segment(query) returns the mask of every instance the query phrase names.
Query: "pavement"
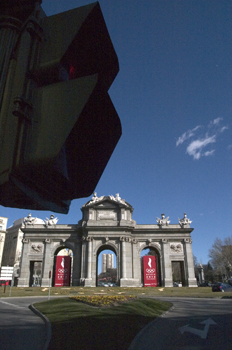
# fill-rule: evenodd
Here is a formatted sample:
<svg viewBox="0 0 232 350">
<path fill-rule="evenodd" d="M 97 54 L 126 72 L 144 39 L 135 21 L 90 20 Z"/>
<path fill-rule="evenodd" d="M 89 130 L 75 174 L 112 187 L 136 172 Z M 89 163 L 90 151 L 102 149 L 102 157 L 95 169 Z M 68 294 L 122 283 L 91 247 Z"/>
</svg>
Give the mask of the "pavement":
<svg viewBox="0 0 232 350">
<path fill-rule="evenodd" d="M 159 317 L 149 324 L 137 335 L 128 350 L 204 350 L 216 350 L 220 349 L 227 350 L 232 350 L 232 300 L 223 295 L 223 298 L 208 299 L 194 298 L 165 298 L 159 299 L 172 302 L 173 306 L 170 310 Z"/>
<path fill-rule="evenodd" d="M 0 350 L 47 350 L 51 337 L 51 326 L 49 320 L 35 309 L 32 304 L 36 302 L 40 302 L 48 298 L 40 297 L 14 298 L 8 297 L 10 298 L 0 298 L 0 337 L 1 341 Z"/>
<path fill-rule="evenodd" d="M 220 349 L 227 350 L 231 350 L 232 338 L 232 300 L 224 296 L 222 299 L 218 298 L 214 299 L 188 298 L 154 298 L 173 302 L 172 308 L 149 324 L 137 335 L 128 350 L 204 350 L 215 350 Z M 0 298 L 0 350 L 47 350 L 51 337 L 51 326 L 49 320 L 37 310 L 36 310 L 32 304 L 47 300 L 47 297 L 7 298 Z"/>
</svg>

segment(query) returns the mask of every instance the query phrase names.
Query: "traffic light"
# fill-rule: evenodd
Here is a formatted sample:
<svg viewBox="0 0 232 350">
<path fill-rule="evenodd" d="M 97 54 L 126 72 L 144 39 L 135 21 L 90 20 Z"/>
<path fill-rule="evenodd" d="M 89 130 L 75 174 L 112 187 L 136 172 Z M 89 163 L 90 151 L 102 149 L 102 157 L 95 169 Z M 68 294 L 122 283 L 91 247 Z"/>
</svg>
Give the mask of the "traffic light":
<svg viewBox="0 0 232 350">
<path fill-rule="evenodd" d="M 95 188 L 121 135 L 121 125 L 120 120 L 108 94 L 109 89 L 119 70 L 118 61 L 98 2 L 52 16 L 47 17 L 37 2 L 32 0 L 23 0 L 28 6 L 34 3 L 33 12 L 25 19 L 21 20 L 19 6 L 15 17 L 8 15 L 0 18 L 0 38 L 2 42 L 9 36 L 8 45 L 4 58 L 0 52 L 0 58 L 7 73 L 0 83 L 4 92 L 0 98 L 1 103 L 0 122 L 0 205 L 67 213 L 72 199 L 90 196 Z"/>
</svg>

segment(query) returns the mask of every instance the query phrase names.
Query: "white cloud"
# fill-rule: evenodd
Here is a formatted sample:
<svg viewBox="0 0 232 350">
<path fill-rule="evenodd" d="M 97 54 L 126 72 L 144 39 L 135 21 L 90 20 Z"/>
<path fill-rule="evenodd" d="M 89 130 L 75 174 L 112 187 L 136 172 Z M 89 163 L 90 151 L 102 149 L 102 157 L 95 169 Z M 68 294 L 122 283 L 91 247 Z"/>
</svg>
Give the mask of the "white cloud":
<svg viewBox="0 0 232 350">
<path fill-rule="evenodd" d="M 210 150 L 212 151 L 206 151 L 204 154 L 204 156 L 210 156 L 214 154 L 215 150 Z"/>
<path fill-rule="evenodd" d="M 191 156 L 196 160 L 200 159 L 203 155 L 207 157 L 214 155 L 215 149 L 204 150 L 206 146 L 210 147 L 211 144 L 216 142 L 217 137 L 226 130 L 230 127 L 221 125 L 223 118 L 219 117 L 210 121 L 208 125 L 205 126 L 199 125 L 192 129 L 185 132 L 180 136 L 176 142 L 176 146 L 182 145 L 186 140 L 188 144 L 186 149 L 186 153 Z M 206 131 L 203 133 L 203 129 Z"/>
<path fill-rule="evenodd" d="M 178 139 L 176 143 L 176 145 L 177 147 L 180 143 L 181 144 L 188 139 L 195 135 L 195 131 L 200 128 L 200 126 L 196 126 L 194 129 L 190 130 L 189 130 L 181 135 Z"/>
<path fill-rule="evenodd" d="M 208 144 L 215 143 L 216 141 L 216 135 L 214 135 L 210 137 L 207 134 L 204 139 L 200 139 L 192 141 L 187 148 L 186 151 L 191 157 L 192 155 L 194 159 L 198 160 L 202 156 L 202 152 L 203 148 L 207 146 Z"/>
<path fill-rule="evenodd" d="M 211 127 L 219 124 L 223 119 L 224 118 L 219 117 L 217 118 L 213 119 L 215 120 L 210 121 L 209 125 L 207 126 Z"/>
<path fill-rule="evenodd" d="M 221 128 L 220 131 L 221 133 L 228 129 L 230 129 L 226 126 L 225 126 Z"/>
<path fill-rule="evenodd" d="M 213 124 L 219 124 L 221 120 L 222 121 L 224 119 L 219 117 L 213 120 Z"/>
</svg>

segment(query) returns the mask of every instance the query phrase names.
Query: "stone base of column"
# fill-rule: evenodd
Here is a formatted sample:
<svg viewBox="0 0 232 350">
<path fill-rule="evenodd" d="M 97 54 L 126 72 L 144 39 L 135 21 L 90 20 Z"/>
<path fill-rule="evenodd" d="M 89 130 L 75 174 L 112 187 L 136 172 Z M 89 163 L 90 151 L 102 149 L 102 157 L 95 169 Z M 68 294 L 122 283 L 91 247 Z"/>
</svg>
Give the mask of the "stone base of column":
<svg viewBox="0 0 232 350">
<path fill-rule="evenodd" d="M 93 279 L 91 278 L 86 278 L 84 281 L 84 287 L 95 287 L 95 285 L 93 285 Z"/>
<path fill-rule="evenodd" d="M 171 279 L 164 279 L 164 287 L 173 287 L 173 280 Z"/>
<path fill-rule="evenodd" d="M 188 287 L 198 287 L 197 282 L 198 281 L 194 278 L 195 279 L 188 279 Z"/>
<path fill-rule="evenodd" d="M 139 279 L 125 278 L 121 278 L 120 281 L 120 287 L 141 287 L 141 283 L 140 283 Z"/>
<path fill-rule="evenodd" d="M 28 279 L 24 278 L 18 278 L 18 282 L 17 287 L 28 287 L 29 285 Z"/>
<path fill-rule="evenodd" d="M 41 285 L 41 287 L 49 287 L 49 278 L 42 278 Z"/>
</svg>

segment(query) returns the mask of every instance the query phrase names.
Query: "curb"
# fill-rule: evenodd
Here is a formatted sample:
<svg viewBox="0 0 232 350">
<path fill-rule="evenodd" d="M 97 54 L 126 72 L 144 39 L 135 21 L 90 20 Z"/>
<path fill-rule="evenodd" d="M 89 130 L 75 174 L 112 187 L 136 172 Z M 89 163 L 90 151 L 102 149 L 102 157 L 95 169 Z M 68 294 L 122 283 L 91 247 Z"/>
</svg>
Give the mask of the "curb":
<svg viewBox="0 0 232 350">
<path fill-rule="evenodd" d="M 47 350 L 48 347 L 51 339 L 51 324 L 47 317 L 40 312 L 39 312 L 32 304 L 28 306 L 28 308 L 43 320 L 45 324 L 46 328 L 46 340 L 42 350 Z"/>
</svg>

